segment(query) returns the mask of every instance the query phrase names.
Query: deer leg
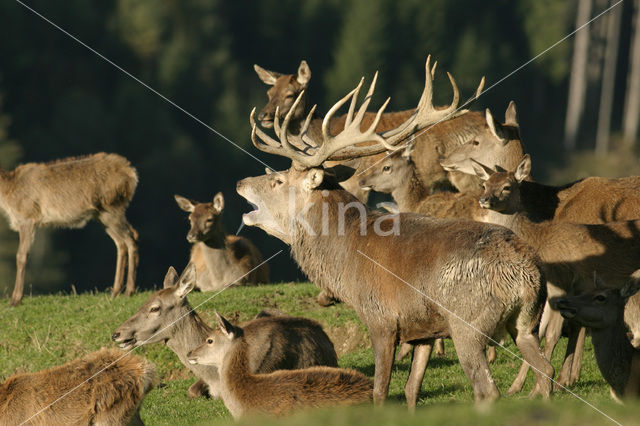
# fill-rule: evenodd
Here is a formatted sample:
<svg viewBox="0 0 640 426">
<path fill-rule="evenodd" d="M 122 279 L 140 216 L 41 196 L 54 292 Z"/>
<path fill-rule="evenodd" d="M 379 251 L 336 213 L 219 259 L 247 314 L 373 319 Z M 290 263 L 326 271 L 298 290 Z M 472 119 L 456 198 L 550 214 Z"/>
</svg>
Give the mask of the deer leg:
<svg viewBox="0 0 640 426">
<path fill-rule="evenodd" d="M 373 396 L 374 404 L 379 405 L 383 404 L 388 394 L 389 385 L 391 377 L 391 372 L 394 359 L 396 335 L 395 332 L 391 332 L 377 328 L 370 331 L 375 364 L 374 385 Z"/>
<path fill-rule="evenodd" d="M 569 380 L 569 384 L 572 385 L 576 383 L 579 379 L 581 370 L 582 358 L 583 354 L 586 335 L 586 327 L 581 327 L 578 335 L 576 343 L 576 347 Z"/>
<path fill-rule="evenodd" d="M 486 340 L 483 336 L 476 334 L 474 330 L 466 329 L 456 329 L 452 327 L 451 332 L 455 348 L 458 355 L 459 361 L 473 388 L 476 403 L 487 402 L 493 402 L 499 398 L 500 394 L 491 374 L 488 361 L 485 354 Z"/>
<path fill-rule="evenodd" d="M 517 324 L 511 325 L 509 331 L 518 348 L 520 351 L 525 362 L 523 365 L 527 363 L 532 366 L 536 377 L 536 382 L 530 396 L 540 395 L 544 398 L 548 398 L 552 390 L 552 380 L 554 373 L 554 369 L 550 362 L 543 355 L 538 338 L 533 332 L 536 321 L 530 318 L 524 318 L 518 317 Z"/>
<path fill-rule="evenodd" d="M 399 361 L 403 359 L 409 354 L 413 352 L 414 348 L 415 347 L 411 344 L 407 343 L 402 343 L 399 348 L 396 352 L 395 361 Z"/>
<path fill-rule="evenodd" d="M 424 343 L 418 344 L 413 347 L 412 360 L 409 376 L 405 386 L 405 395 L 408 407 L 410 411 L 414 411 L 416 406 L 418 396 L 422 383 L 427 365 L 430 357 L 434 342 L 433 339 L 429 339 Z"/>
<path fill-rule="evenodd" d="M 126 290 L 125 294 L 130 297 L 135 291 L 135 283 L 138 264 L 139 260 L 138 247 L 138 233 L 124 218 L 126 225 L 126 233 L 125 242 L 127 246 L 128 261 Z"/>
<path fill-rule="evenodd" d="M 10 304 L 10 306 L 17 306 L 21 301 L 23 294 L 26 270 L 26 264 L 29 252 L 35 237 L 35 227 L 31 225 L 25 226 L 19 228 L 19 245 L 16 256 L 16 278 Z"/>
<path fill-rule="evenodd" d="M 560 372 L 556 381 L 561 386 L 565 387 L 571 385 L 570 378 L 577 343 L 581 327 L 577 324 L 571 321 L 568 322 L 569 328 L 569 338 L 565 356 L 561 371 Z"/>
<path fill-rule="evenodd" d="M 538 335 L 540 340 L 544 338 L 546 334 L 546 330 L 549 323 L 550 318 L 553 311 L 551 308 L 547 299 L 544 306 L 539 328 Z"/>
<path fill-rule="evenodd" d="M 112 227 L 106 226 L 106 232 L 113 240 L 117 250 L 116 269 L 111 296 L 116 297 L 121 291 L 124 278 L 124 272 L 126 253 L 126 245 L 118 231 Z"/>
<path fill-rule="evenodd" d="M 496 347 L 491 345 L 487 347 L 487 358 L 489 363 L 492 364 L 496 361 L 497 357 L 497 354 Z"/>
<path fill-rule="evenodd" d="M 435 340 L 435 355 L 439 357 L 443 357 L 445 354 L 444 340 L 440 338 Z"/>
<path fill-rule="evenodd" d="M 203 380 L 199 379 L 190 386 L 187 392 L 187 396 L 191 399 L 196 398 L 202 396 L 209 397 L 208 386 Z"/>
</svg>

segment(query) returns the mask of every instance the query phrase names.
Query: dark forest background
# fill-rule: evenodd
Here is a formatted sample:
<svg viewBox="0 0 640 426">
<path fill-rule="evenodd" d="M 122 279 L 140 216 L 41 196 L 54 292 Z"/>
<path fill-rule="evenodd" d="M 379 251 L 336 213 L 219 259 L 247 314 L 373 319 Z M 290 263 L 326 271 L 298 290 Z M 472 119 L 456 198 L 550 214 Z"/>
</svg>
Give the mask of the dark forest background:
<svg viewBox="0 0 640 426">
<path fill-rule="evenodd" d="M 264 0 L 260 1 L 202 0 L 82 0 L 48 1 L 24 1 L 34 9 L 265 162 L 277 168 L 287 168 L 287 162 L 255 150 L 249 139 L 248 115 L 252 107 L 265 105 L 267 87 L 254 75 L 253 64 L 284 73 L 294 73 L 301 59 L 307 59 L 312 71 L 311 94 L 323 112 L 364 77 L 380 71 L 375 104 L 391 95 L 391 110 L 410 108 L 417 102 L 423 83 L 424 62 L 428 53 L 439 61 L 435 92 L 437 103 L 449 103 L 451 92 L 444 71 L 453 73 L 465 98 L 472 94 L 481 76 L 487 76 L 487 88 L 576 28 L 582 16 L 594 17 L 615 2 L 599 0 L 499 0 L 488 2 L 469 0 Z M 181 269 L 188 259 L 187 218 L 172 199 L 174 193 L 205 202 L 220 190 L 226 197 L 225 224 L 228 233 L 235 233 L 248 206 L 234 191 L 237 179 L 264 173 L 262 165 L 15 1 L 0 1 L 0 164 L 7 169 L 25 162 L 36 162 L 102 151 L 124 154 L 138 170 L 140 182 L 127 216 L 140 235 L 139 287 L 159 285 L 169 264 Z M 628 131 L 628 107 L 639 95 L 629 88 L 638 70 L 632 63 L 638 1 L 627 0 L 585 30 L 589 44 L 577 52 L 573 36 L 483 95 L 474 109 L 489 107 L 500 120 L 510 99 L 517 103 L 523 138 L 534 160 L 534 175 L 543 182 L 560 182 L 589 174 L 626 175 L 638 173 L 636 145 L 637 131 Z M 99 223 L 92 222 L 82 231 L 52 230 L 39 232 L 28 265 L 26 293 L 107 288 L 112 283 L 116 250 Z M 273 280 L 303 279 L 283 244 L 259 230 L 244 228 L 240 234 L 252 239 L 266 258 L 282 248 L 286 250 L 271 262 Z M 17 236 L 0 221 L 0 295 L 7 295 L 13 285 Z M 604 95 L 612 99 L 605 139 L 594 154 Z M 566 129 L 567 107 L 571 102 L 580 114 L 577 126 Z M 578 85 L 583 101 L 570 96 L 569 83 L 582 75 Z"/>
</svg>

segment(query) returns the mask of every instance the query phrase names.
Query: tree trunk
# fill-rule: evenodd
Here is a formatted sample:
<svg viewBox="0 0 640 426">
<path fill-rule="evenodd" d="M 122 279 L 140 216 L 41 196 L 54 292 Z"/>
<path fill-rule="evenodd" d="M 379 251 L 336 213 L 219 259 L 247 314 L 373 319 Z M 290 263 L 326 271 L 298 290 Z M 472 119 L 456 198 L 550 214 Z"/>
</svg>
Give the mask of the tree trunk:
<svg viewBox="0 0 640 426">
<path fill-rule="evenodd" d="M 624 142 L 629 146 L 633 145 L 638 135 L 638 131 L 640 122 L 640 0 L 635 0 L 634 5 L 634 9 L 635 17 L 632 22 L 632 40 L 630 44 L 629 61 L 629 66 L 625 101 L 623 117 L 623 126 Z"/>
<path fill-rule="evenodd" d="M 596 153 L 602 154 L 607 152 L 609 147 L 611 120 L 611 116 L 615 91 L 615 81 L 619 42 L 620 28 L 623 5 L 620 3 L 608 12 L 607 21 L 607 41 L 602 80 L 600 103 L 596 136 L 596 145 L 595 149 Z"/>
<path fill-rule="evenodd" d="M 582 115 L 584 110 L 584 104 L 586 92 L 586 77 L 587 55 L 589 47 L 589 26 L 576 33 L 574 47 L 570 80 L 567 110 L 565 125 L 565 146 L 568 151 L 574 149 Z M 578 0 L 578 5 L 576 17 L 576 29 L 585 23 L 591 18 L 592 0 Z"/>
</svg>

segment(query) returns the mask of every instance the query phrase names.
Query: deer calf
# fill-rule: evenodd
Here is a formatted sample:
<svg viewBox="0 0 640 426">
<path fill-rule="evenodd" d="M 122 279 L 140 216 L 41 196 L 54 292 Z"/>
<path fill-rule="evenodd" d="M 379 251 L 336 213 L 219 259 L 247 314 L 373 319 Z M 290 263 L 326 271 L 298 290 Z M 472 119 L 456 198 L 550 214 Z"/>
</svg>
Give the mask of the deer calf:
<svg viewBox="0 0 640 426">
<path fill-rule="evenodd" d="M 210 333 L 204 344 L 193 350 L 188 355 L 189 363 L 215 366 L 220 372 L 222 392 L 222 399 L 234 418 L 253 412 L 275 415 L 283 415 L 297 409 L 335 405 L 349 405 L 370 401 L 372 397 L 373 383 L 369 378 L 354 370 L 326 367 L 316 367 L 287 371 L 277 371 L 266 374 L 256 374 L 251 371 L 249 354 L 253 344 L 245 335 L 245 328 L 233 325 L 217 313 L 218 330 Z"/>
<path fill-rule="evenodd" d="M 63 365 L 33 373 L 23 373 L 12 376 L 0 385 L 0 423 L 7 426 L 23 424 L 38 425 L 111 425 L 142 424 L 138 410 L 143 399 L 153 386 L 155 379 L 155 370 L 152 364 L 139 356 L 127 355 L 116 349 L 102 349 L 81 358 L 71 361 Z"/>
<path fill-rule="evenodd" d="M 134 194 L 138 180 L 136 171 L 125 158 L 115 154 L 98 153 L 89 156 L 68 158 L 48 163 L 29 163 L 19 166 L 13 171 L 0 171 L 0 207 L 8 219 L 11 229 L 19 233 L 19 245 L 16 258 L 17 264 L 16 278 L 10 304 L 15 307 L 22 300 L 27 258 L 38 227 L 49 226 L 72 228 L 82 228 L 90 219 L 97 219 L 105 226 L 107 234 L 113 239 L 117 249 L 116 271 L 113 285 L 112 296 L 116 296 L 121 291 L 125 272 L 125 263 L 128 263 L 126 290 L 125 294 L 130 295 L 135 291 L 135 277 L 138 260 L 137 245 L 138 234 L 125 218 L 125 211 Z"/>
<path fill-rule="evenodd" d="M 222 215 L 224 207 L 224 196 L 219 192 L 214 197 L 213 202 L 201 203 L 191 201 L 179 195 L 174 196 L 179 207 L 189 213 L 190 229 L 187 235 L 187 240 L 193 244 L 189 261 L 194 263 L 197 271 L 197 280 L 196 287 L 203 291 L 210 291 L 219 290 L 233 283 L 235 285 L 265 283 L 269 282 L 269 267 L 266 263 L 261 265 L 262 259 L 261 253 L 247 238 L 233 235 L 226 235 L 222 220 Z"/>
<path fill-rule="evenodd" d="M 637 398 L 640 394 L 640 350 L 632 346 L 625 332 L 624 313 L 627 302 L 640 288 L 640 282 L 636 279 L 630 281 L 621 288 L 606 287 L 601 281 L 596 280 L 596 288 L 583 294 L 550 299 L 550 304 L 553 309 L 560 311 L 563 317 L 590 328 L 597 364 L 603 376 L 611 387 L 611 395 L 617 400 L 622 397 L 631 398 Z"/>
<path fill-rule="evenodd" d="M 179 278 L 174 268 L 170 267 L 164 279 L 164 288 L 152 294 L 136 313 L 115 330 L 111 338 L 122 348 L 126 349 L 150 343 L 164 342 L 199 379 L 188 391 L 190 398 L 205 394 L 208 386 L 208 393 L 213 397 L 220 397 L 220 388 L 218 370 L 213 367 L 187 363 L 187 353 L 203 343 L 212 330 L 191 307 L 185 296 L 195 288 L 196 278 L 195 264 L 190 263 Z M 303 368 L 316 365 L 337 366 L 337 357 L 332 343 L 319 324 L 311 320 L 286 316 L 267 316 L 254 319 L 244 325 L 246 338 L 253 343 L 249 355 L 250 367 L 253 372 L 268 372 L 280 369 Z"/>
</svg>

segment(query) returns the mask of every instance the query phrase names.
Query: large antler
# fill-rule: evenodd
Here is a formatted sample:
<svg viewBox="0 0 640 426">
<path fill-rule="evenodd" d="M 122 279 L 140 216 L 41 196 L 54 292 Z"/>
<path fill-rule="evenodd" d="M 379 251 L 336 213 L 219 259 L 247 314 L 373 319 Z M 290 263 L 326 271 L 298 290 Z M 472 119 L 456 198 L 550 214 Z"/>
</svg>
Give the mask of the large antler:
<svg viewBox="0 0 640 426">
<path fill-rule="evenodd" d="M 362 104 L 355 113 L 357 98 L 364 80 L 362 79 L 356 88 L 336 103 L 325 116 L 322 123 L 322 144 L 312 139 L 308 132 L 315 106 L 307 116 L 298 136 L 288 133 L 288 127 L 293 113 L 305 92 L 300 93 L 280 126 L 277 110 L 274 119 L 274 129 L 280 141 L 274 140 L 257 126 L 254 118 L 255 108 L 251 111 L 250 120 L 252 127 L 251 139 L 255 147 L 265 152 L 287 157 L 292 160 L 294 167 L 301 168 L 317 167 L 327 160 L 346 160 L 376 154 L 390 149 L 422 128 L 457 115 L 464 114 L 467 110 L 456 111 L 459 100 L 459 92 L 453 77 L 448 73 L 454 93 L 452 104 L 443 109 L 436 109 L 432 103 L 432 74 L 436 69 L 430 67 L 430 55 L 426 62 L 425 87 L 416 110 L 406 121 L 396 128 L 382 133 L 375 132 L 381 116 L 389 102 L 389 97 L 378 111 L 372 123 L 364 132 L 359 130 L 374 91 L 377 78 L 376 73 Z M 350 98 L 351 100 L 343 131 L 333 137 L 329 134 L 329 123 L 333 116 Z M 484 77 L 476 92 L 476 97 L 480 92 L 484 82 Z M 355 146 L 363 142 L 375 142 L 364 145 Z"/>
</svg>

